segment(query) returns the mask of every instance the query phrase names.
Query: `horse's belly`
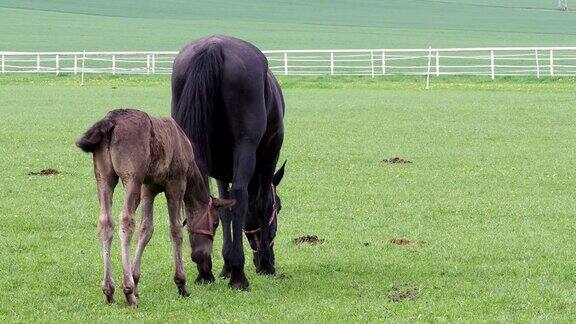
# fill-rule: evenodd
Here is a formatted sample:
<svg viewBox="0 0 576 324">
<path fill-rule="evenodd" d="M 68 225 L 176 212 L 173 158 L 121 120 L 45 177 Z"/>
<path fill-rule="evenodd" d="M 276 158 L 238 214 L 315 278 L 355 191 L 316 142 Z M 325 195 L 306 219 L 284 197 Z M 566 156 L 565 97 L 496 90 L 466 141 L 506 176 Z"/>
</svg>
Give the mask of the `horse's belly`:
<svg viewBox="0 0 576 324">
<path fill-rule="evenodd" d="M 210 172 L 210 176 L 216 179 L 224 182 L 231 183 L 233 176 L 233 159 L 231 154 L 216 154 L 211 157 L 212 161 L 212 166 Z"/>
</svg>

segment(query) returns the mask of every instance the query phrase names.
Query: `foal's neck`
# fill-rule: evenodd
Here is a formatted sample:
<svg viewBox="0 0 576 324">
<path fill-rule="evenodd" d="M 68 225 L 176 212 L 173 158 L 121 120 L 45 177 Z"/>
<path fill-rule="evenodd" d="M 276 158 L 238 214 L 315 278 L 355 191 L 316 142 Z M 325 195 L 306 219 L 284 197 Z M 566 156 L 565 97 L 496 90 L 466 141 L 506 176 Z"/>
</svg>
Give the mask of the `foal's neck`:
<svg viewBox="0 0 576 324">
<path fill-rule="evenodd" d="M 186 191 L 185 198 L 188 202 L 192 202 L 195 205 L 200 206 L 198 205 L 204 206 L 208 204 L 210 199 L 210 194 L 207 187 L 204 182 L 203 178 L 197 175 L 193 175 L 188 178 L 187 183 L 187 187 Z"/>
</svg>

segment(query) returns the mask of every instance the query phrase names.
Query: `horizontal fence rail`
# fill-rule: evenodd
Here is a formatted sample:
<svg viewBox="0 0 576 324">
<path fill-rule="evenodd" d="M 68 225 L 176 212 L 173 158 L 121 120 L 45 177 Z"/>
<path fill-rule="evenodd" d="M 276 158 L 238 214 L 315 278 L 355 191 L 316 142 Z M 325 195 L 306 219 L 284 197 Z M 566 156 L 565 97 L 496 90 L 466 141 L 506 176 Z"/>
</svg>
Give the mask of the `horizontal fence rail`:
<svg viewBox="0 0 576 324">
<path fill-rule="evenodd" d="M 434 76 L 451 75 L 486 76 L 493 79 L 498 76 L 576 76 L 576 47 L 501 47 L 499 48 L 439 48 L 417 49 L 369 49 L 347 50 L 275 50 L 263 51 L 268 59 L 270 68 L 275 74 L 304 76 L 323 75 L 363 76 L 418 75 Z M 171 74 L 172 64 L 177 52 L 173 51 L 157 52 L 0 52 L 0 74 L 21 73 L 84 74 Z"/>
</svg>

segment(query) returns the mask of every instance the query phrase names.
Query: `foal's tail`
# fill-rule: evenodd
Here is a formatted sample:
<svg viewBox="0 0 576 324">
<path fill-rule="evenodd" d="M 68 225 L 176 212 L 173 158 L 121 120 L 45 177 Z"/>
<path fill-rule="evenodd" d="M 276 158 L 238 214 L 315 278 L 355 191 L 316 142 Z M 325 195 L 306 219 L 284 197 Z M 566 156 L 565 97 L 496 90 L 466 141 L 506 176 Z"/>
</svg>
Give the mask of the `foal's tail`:
<svg viewBox="0 0 576 324">
<path fill-rule="evenodd" d="M 183 130 L 194 146 L 195 152 L 195 158 L 199 165 L 202 172 L 206 172 L 210 164 L 210 140 L 212 129 L 212 113 L 215 102 L 219 93 L 221 78 L 223 59 L 221 46 L 217 43 L 210 43 L 194 53 L 190 60 L 186 73 L 186 78 L 179 101 L 171 115 Z"/>
<path fill-rule="evenodd" d="M 85 152 L 95 152 L 98 148 L 107 143 L 111 133 L 114 128 L 115 124 L 110 118 L 106 117 L 105 118 L 97 122 L 89 129 L 85 133 L 76 143 L 77 146 Z"/>
</svg>

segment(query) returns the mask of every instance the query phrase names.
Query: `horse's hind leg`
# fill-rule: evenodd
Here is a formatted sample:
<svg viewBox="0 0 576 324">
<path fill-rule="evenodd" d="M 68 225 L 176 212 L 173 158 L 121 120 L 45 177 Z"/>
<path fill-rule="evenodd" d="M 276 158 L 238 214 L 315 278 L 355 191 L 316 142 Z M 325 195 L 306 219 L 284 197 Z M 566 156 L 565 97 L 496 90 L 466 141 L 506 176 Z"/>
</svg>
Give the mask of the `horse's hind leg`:
<svg viewBox="0 0 576 324">
<path fill-rule="evenodd" d="M 232 225 L 232 247 L 224 257 L 226 261 L 230 264 L 231 274 L 229 284 L 230 288 L 245 290 L 249 289 L 249 283 L 245 275 L 244 268 L 245 259 L 243 247 L 243 231 L 245 219 L 248 210 L 249 196 L 248 187 L 254 172 L 256 161 L 256 146 L 252 143 L 247 142 L 236 145 L 234 152 L 234 181 L 231 188 L 231 197 L 237 201 L 233 208 Z"/>
<path fill-rule="evenodd" d="M 118 181 L 118 177 L 114 172 L 108 158 L 100 154 L 96 153 L 94 157 L 95 172 L 98 191 L 98 196 L 100 205 L 99 228 L 99 236 L 102 243 L 102 248 L 104 268 L 104 276 L 102 286 L 102 290 L 108 303 L 114 303 L 114 283 L 112 275 L 110 249 L 113 236 L 113 218 L 111 212 L 113 192 Z"/>
<path fill-rule="evenodd" d="M 135 285 L 134 282 L 130 258 L 130 245 L 134 227 L 134 215 L 139 203 L 142 183 L 142 181 L 132 178 L 130 179 L 123 180 L 125 190 L 124 205 L 120 217 L 120 223 L 121 227 L 119 233 L 121 244 L 121 250 L 123 269 L 122 287 L 129 306 L 137 306 L 137 301 L 134 292 Z"/>
<path fill-rule="evenodd" d="M 189 296 L 189 292 L 186 283 L 186 278 L 181 254 L 183 237 L 182 230 L 182 223 L 180 210 L 186 188 L 186 181 L 171 181 L 166 187 L 165 195 L 166 195 L 168 206 L 170 230 L 173 247 L 173 255 L 175 266 L 175 270 L 174 281 L 177 286 L 179 294 L 185 297 Z"/>
<path fill-rule="evenodd" d="M 138 237 L 138 241 L 133 266 L 132 274 L 134 281 L 134 293 L 136 297 L 139 297 L 138 291 L 138 287 L 141 271 L 141 263 L 143 251 L 150 240 L 154 232 L 153 215 L 153 206 L 155 197 L 158 193 L 157 191 L 153 190 L 147 185 L 143 185 L 142 188 L 141 198 L 142 210 L 142 216 L 139 228 Z"/>
</svg>

